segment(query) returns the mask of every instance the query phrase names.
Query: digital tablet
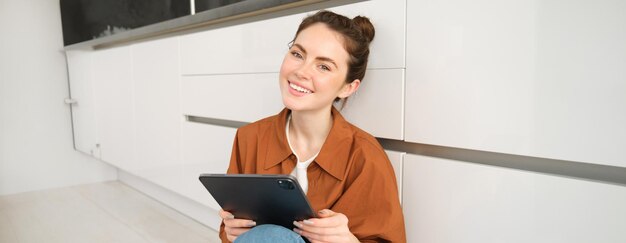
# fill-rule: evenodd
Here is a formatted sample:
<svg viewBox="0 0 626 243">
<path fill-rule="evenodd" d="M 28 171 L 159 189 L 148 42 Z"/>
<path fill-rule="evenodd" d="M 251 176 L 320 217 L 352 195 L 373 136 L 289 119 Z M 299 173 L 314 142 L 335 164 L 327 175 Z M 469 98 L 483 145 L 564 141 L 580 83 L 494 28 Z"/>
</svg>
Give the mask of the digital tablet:
<svg viewBox="0 0 626 243">
<path fill-rule="evenodd" d="M 269 175 L 247 174 L 202 174 L 199 178 L 201 182 L 224 210 L 230 212 L 237 218 L 254 220 L 258 225 L 265 224 L 272 224 L 284 226 L 289 229 L 293 228 L 293 221 L 299 221 L 315 217 L 315 214 L 308 201 L 305 194 L 295 178 L 289 175 Z"/>
</svg>

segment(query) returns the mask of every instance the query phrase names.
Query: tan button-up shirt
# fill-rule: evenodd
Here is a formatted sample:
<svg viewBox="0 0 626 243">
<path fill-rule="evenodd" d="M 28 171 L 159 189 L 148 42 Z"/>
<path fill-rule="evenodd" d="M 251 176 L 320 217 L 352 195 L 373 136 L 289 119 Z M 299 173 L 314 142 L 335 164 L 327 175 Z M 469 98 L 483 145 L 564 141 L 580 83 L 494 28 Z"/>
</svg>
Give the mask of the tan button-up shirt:
<svg viewBox="0 0 626 243">
<path fill-rule="evenodd" d="M 329 134 L 318 155 L 307 171 L 309 182 L 307 196 L 314 210 L 329 209 L 346 215 L 349 220 L 349 229 L 361 242 L 406 242 L 404 220 L 398 196 L 395 174 L 390 162 L 383 149 L 374 137 L 346 121 L 336 109 L 332 108 L 333 125 Z M 285 132 L 286 120 L 290 111 L 286 108 L 278 114 L 239 128 L 234 142 L 228 174 L 291 174 L 297 162 L 295 156 L 289 147 Z M 223 242 L 228 242 L 222 226 L 220 236 Z"/>
</svg>

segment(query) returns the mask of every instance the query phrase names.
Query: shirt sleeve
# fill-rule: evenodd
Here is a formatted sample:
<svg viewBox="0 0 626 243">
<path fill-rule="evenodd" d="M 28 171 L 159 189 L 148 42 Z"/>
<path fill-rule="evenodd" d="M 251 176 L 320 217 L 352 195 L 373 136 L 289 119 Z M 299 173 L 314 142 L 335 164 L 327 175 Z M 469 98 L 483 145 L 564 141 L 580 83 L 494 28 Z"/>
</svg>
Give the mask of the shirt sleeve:
<svg viewBox="0 0 626 243">
<path fill-rule="evenodd" d="M 349 220 L 349 227 L 352 233 L 362 242 L 406 242 L 404 220 L 398 194 L 396 180 L 393 168 L 384 151 L 381 147 L 377 148 L 368 149 L 354 156 L 352 166 L 352 172 L 346 177 L 346 188 L 344 193 L 331 210 L 345 214 Z"/>
</svg>

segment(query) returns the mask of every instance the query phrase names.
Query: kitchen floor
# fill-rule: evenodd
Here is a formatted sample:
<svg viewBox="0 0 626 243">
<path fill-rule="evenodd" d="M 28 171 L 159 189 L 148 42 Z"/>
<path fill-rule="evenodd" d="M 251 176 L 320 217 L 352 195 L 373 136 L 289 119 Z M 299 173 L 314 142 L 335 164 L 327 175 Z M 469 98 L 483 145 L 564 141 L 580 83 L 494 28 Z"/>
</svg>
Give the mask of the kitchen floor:
<svg viewBox="0 0 626 243">
<path fill-rule="evenodd" d="M 112 181 L 64 188 L 0 196 L 0 242 L 115 242 L 219 242 L 217 232 L 187 217 L 151 198 L 117 181 Z"/>
</svg>

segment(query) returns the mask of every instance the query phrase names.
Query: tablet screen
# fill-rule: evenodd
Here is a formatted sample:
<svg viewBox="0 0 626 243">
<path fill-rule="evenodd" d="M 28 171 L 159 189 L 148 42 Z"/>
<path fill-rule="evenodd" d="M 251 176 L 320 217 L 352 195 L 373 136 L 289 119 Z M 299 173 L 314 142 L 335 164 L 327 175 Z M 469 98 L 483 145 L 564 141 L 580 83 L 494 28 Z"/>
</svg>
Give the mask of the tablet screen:
<svg viewBox="0 0 626 243">
<path fill-rule="evenodd" d="M 289 175 L 269 175 L 247 174 L 202 174 L 199 178 L 202 183 L 223 209 L 231 213 L 237 218 L 254 220 L 258 225 L 265 224 L 272 224 L 284 226 L 289 229 L 293 228 L 293 222 L 315 217 L 315 214 L 296 179 Z"/>
</svg>

